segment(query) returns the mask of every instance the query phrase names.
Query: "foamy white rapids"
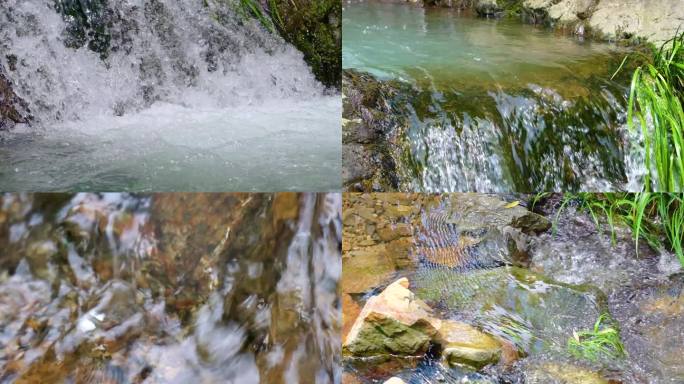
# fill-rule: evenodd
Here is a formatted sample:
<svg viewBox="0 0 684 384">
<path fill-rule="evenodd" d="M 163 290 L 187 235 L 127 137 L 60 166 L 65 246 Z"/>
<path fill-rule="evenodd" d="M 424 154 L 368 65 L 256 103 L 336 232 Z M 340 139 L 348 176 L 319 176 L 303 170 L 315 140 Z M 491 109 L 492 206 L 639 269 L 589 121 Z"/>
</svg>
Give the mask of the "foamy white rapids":
<svg viewBox="0 0 684 384">
<path fill-rule="evenodd" d="M 112 0 L 107 6 L 111 41 L 108 55 L 103 58 L 86 45 L 80 48 L 67 47 L 69 24 L 50 2 L 34 0 L 5 0 L 0 10 L 0 64 L 13 84 L 13 91 L 27 102 L 34 119 L 30 127 L 21 127 L 0 139 L 0 185 L 6 189 L 87 189 L 222 190 L 231 189 L 274 190 L 291 189 L 326 190 L 338 188 L 341 106 L 338 97 L 326 96 L 326 90 L 313 76 L 299 51 L 255 22 L 237 15 L 231 1 Z"/>
</svg>

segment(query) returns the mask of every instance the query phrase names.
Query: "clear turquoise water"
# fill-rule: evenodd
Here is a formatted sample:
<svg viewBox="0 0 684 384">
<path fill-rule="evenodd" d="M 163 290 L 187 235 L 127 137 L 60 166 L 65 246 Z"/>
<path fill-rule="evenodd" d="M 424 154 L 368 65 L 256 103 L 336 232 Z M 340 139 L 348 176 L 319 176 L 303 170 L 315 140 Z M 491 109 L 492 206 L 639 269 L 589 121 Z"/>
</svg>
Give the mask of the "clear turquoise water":
<svg viewBox="0 0 684 384">
<path fill-rule="evenodd" d="M 450 9 L 438 8 L 424 8 L 410 5 L 373 2 L 346 4 L 343 15 L 343 66 L 369 72 L 381 78 L 398 78 L 408 80 L 430 79 L 438 83 L 465 81 L 469 79 L 524 83 L 530 82 L 545 83 L 566 75 L 596 72 L 602 69 L 597 63 L 616 52 L 616 47 L 608 44 L 592 43 L 565 36 L 560 36 L 543 29 L 514 20 L 486 20 L 473 17 Z"/>
</svg>

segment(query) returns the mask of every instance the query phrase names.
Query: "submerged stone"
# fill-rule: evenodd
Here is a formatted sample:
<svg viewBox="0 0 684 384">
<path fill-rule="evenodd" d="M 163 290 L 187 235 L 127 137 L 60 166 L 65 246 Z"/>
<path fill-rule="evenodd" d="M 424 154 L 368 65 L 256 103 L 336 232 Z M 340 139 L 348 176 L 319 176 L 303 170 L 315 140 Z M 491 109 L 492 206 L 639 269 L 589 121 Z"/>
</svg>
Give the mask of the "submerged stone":
<svg viewBox="0 0 684 384">
<path fill-rule="evenodd" d="M 525 265 L 529 264 L 529 253 L 535 246 L 533 235 L 548 230 L 551 225 L 548 219 L 530 211 L 516 203 L 510 203 L 496 197 L 474 194 L 453 194 L 443 199 L 442 204 L 425 212 L 423 219 L 423 225 L 416 252 L 425 263 L 452 268 L 466 269 L 496 267 L 504 264 Z"/>
<path fill-rule="evenodd" d="M 599 291 L 589 286 L 576 286 L 555 282 L 543 276 L 518 267 L 500 267 L 487 270 L 461 272 L 439 268 L 423 269 L 416 274 L 416 296 L 440 307 L 442 312 L 457 313 L 470 323 L 474 324 L 485 331 L 511 343 L 525 354 L 538 354 L 547 352 L 564 353 L 566 343 L 575 330 L 590 329 L 600 314 L 607 313 L 608 309 L 605 296 Z"/>
<path fill-rule="evenodd" d="M 489 364 L 493 364 L 499 361 L 502 349 L 500 343 L 494 338 L 465 323 L 451 320 L 443 321 L 436 337 L 442 348 L 442 359 L 451 365 L 465 365 L 479 369 Z"/>
<path fill-rule="evenodd" d="M 566 363 L 545 363 L 533 365 L 525 372 L 525 379 L 527 384 L 608 384 L 611 382 L 604 378 L 599 374 L 586 368 L 574 365 L 569 365 Z"/>
</svg>

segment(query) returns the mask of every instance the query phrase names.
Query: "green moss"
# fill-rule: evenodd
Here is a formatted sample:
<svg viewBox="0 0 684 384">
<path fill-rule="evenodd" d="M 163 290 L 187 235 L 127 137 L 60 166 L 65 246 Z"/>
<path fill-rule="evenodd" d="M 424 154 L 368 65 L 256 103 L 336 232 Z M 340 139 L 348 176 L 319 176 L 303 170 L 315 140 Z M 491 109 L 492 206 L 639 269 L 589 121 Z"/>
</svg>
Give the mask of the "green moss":
<svg viewBox="0 0 684 384">
<path fill-rule="evenodd" d="M 418 323 L 410 327 L 390 318 L 375 319 L 372 324 L 365 324 L 361 330 L 356 340 L 345 348 L 347 353 L 357 356 L 400 355 L 418 355 L 426 352 L 431 338 L 427 333 L 423 323 Z"/>
<path fill-rule="evenodd" d="M 341 2 L 336 0 L 291 0 L 287 1 L 275 0 L 269 0 L 271 18 L 282 37 L 293 45 L 304 54 L 304 59 L 308 63 L 317 79 L 326 85 L 341 89 L 341 23 L 342 9 Z"/>
<path fill-rule="evenodd" d="M 55 0 L 54 4 L 55 8 L 63 17 L 67 24 L 65 45 L 69 47 L 74 48 L 79 48 L 87 45 L 89 49 L 100 54 L 101 58 L 106 58 L 109 53 L 111 42 L 111 36 L 109 32 L 109 19 L 107 13 L 107 0 Z"/>
</svg>

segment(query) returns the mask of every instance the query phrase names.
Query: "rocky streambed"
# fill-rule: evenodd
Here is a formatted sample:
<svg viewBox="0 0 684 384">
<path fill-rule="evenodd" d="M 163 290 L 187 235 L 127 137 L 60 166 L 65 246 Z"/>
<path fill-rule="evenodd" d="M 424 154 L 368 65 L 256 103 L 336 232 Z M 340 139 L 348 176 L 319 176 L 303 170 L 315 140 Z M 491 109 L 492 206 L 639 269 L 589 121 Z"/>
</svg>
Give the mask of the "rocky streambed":
<svg viewBox="0 0 684 384">
<path fill-rule="evenodd" d="M 346 194 L 343 204 L 343 347 L 345 383 L 421 383 L 462 382 L 499 383 L 672 383 L 684 380 L 680 359 L 684 342 L 684 275 L 677 259 L 666 251 L 654 250 L 640 242 L 638 253 L 628 228 L 617 228 L 614 243 L 609 233 L 599 231 L 589 215 L 571 208 L 559 212 L 560 196 L 551 196 L 533 206 L 526 196 L 462 194 L 438 195 L 388 194 Z"/>
</svg>

